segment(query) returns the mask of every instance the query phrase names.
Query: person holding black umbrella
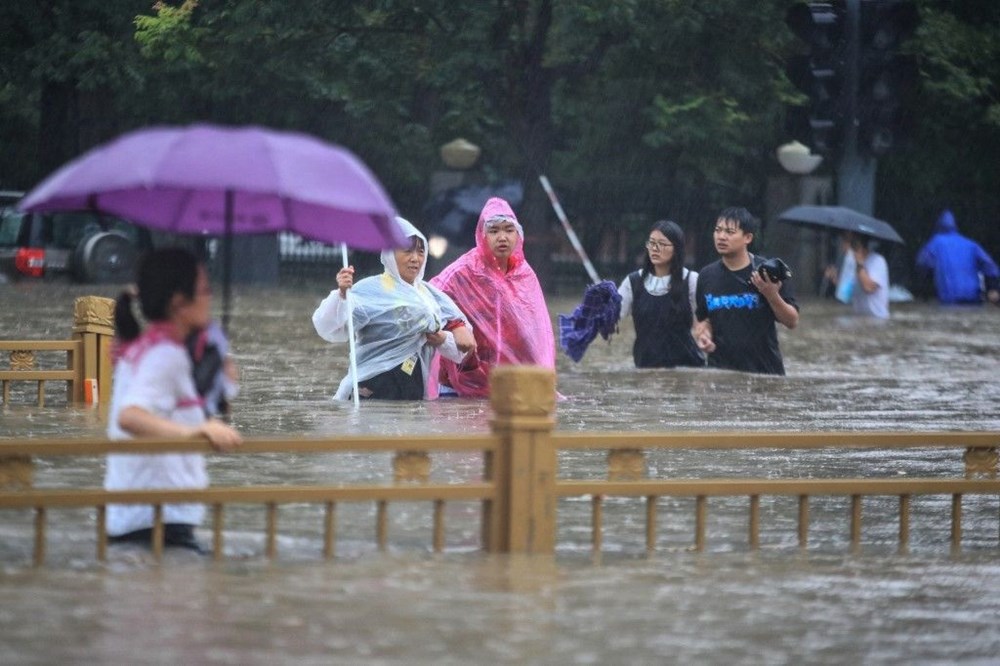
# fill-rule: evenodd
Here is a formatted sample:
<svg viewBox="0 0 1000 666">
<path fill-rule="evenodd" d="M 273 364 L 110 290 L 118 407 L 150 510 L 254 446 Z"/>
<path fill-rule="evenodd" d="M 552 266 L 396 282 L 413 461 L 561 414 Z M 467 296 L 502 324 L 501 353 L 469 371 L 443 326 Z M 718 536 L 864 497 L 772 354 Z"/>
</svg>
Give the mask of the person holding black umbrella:
<svg viewBox="0 0 1000 666">
<path fill-rule="evenodd" d="M 846 232 L 843 237 L 847 247 L 848 256 L 854 260 L 845 262 L 842 266 L 849 270 L 853 267 L 854 275 L 838 275 L 834 273 L 831 277 L 838 286 L 838 296 L 841 292 L 851 305 L 855 314 L 882 319 L 889 319 L 889 275 L 888 264 L 884 256 L 874 250 L 876 243 L 875 239 L 856 232 Z"/>
</svg>

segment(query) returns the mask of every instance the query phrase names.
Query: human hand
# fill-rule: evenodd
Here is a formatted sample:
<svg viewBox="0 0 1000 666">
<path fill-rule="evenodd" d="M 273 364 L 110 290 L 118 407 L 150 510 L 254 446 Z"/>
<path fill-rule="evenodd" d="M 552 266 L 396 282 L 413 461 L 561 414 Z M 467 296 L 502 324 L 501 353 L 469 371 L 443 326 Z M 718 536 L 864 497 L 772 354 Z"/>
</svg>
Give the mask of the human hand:
<svg viewBox="0 0 1000 666">
<path fill-rule="evenodd" d="M 347 266 L 338 271 L 337 276 L 337 283 L 342 298 L 346 298 L 347 291 L 352 287 L 353 284 L 354 266 Z"/>
<path fill-rule="evenodd" d="M 696 344 L 700 350 L 706 353 L 711 353 L 715 351 L 716 346 L 714 342 L 710 324 L 706 321 L 696 323 L 693 332 Z"/>
<path fill-rule="evenodd" d="M 440 330 L 432 333 L 426 333 L 426 337 L 427 343 L 433 347 L 437 347 L 443 344 L 447 339 L 446 333 Z"/>
<path fill-rule="evenodd" d="M 227 356 L 224 361 L 223 366 L 223 370 L 225 375 L 231 382 L 235 384 L 239 382 L 239 373 L 237 365 L 231 358 Z"/>
<path fill-rule="evenodd" d="M 454 337 L 457 349 L 462 352 L 469 352 L 475 350 L 477 345 L 472 331 L 466 326 L 461 326 L 451 330 Z"/>
<path fill-rule="evenodd" d="M 242 443 L 242 437 L 234 428 L 216 419 L 208 419 L 196 430 L 197 434 L 206 437 L 213 448 L 219 451 L 231 451 L 239 447 Z"/>
<path fill-rule="evenodd" d="M 769 300 L 778 295 L 782 282 L 778 281 L 771 281 L 769 277 L 762 276 L 759 272 L 755 271 L 751 273 L 750 280 L 753 285 L 765 298 Z"/>
<path fill-rule="evenodd" d="M 706 333 L 703 333 L 696 338 L 696 344 L 700 350 L 706 353 L 712 353 L 715 351 L 716 347 L 711 335 Z"/>
</svg>

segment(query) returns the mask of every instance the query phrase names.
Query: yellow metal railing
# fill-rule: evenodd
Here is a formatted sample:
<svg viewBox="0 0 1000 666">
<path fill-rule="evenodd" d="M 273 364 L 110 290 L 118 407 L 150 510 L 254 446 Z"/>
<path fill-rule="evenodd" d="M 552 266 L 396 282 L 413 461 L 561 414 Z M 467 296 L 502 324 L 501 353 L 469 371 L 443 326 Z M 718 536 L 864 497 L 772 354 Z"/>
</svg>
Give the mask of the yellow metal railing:
<svg viewBox="0 0 1000 666">
<path fill-rule="evenodd" d="M 337 506 L 346 502 L 370 502 L 376 506 L 375 537 L 379 548 L 385 548 L 388 537 L 387 505 L 394 502 L 430 502 L 433 508 L 432 542 L 435 552 L 445 548 L 444 508 L 447 502 L 480 502 L 482 547 L 489 552 L 554 553 L 559 500 L 572 497 L 590 499 L 592 548 L 601 551 L 605 498 L 612 496 L 645 498 L 646 549 L 656 549 L 657 503 L 662 498 L 695 498 L 694 549 L 705 549 L 710 499 L 746 496 L 748 503 L 748 542 L 751 549 L 760 547 L 761 497 L 786 496 L 798 498 L 798 544 L 808 547 L 811 497 L 842 497 L 850 499 L 850 545 L 856 549 L 861 543 L 863 497 L 898 497 L 900 550 L 908 548 L 912 498 L 931 495 L 951 497 L 951 546 L 958 551 L 962 538 L 962 498 L 967 495 L 1000 494 L 997 468 L 998 432 L 851 433 L 722 432 L 706 433 L 553 433 L 555 405 L 554 374 L 548 369 L 524 366 L 497 368 L 491 375 L 492 434 L 471 435 L 435 435 L 396 437 L 354 436 L 320 439 L 249 439 L 236 455 L 275 453 L 321 454 L 354 452 L 377 453 L 393 452 L 393 483 L 290 486 L 213 487 L 209 489 L 108 491 L 99 488 L 39 489 L 31 481 L 35 457 L 105 455 L 109 453 L 211 452 L 205 441 L 156 439 L 117 441 L 100 439 L 0 440 L 0 509 L 35 510 L 35 564 L 45 562 L 47 513 L 52 508 L 95 507 L 98 559 L 106 556 L 105 506 L 117 503 L 144 503 L 154 506 L 154 552 L 159 557 L 163 547 L 162 505 L 180 502 L 204 503 L 210 507 L 215 557 L 222 557 L 225 508 L 233 503 L 263 505 L 266 511 L 265 555 L 277 557 L 278 507 L 285 504 L 323 505 L 323 555 L 335 556 Z M 645 452 L 652 449 L 855 449 L 900 450 L 929 448 L 954 449 L 964 462 L 964 475 L 953 478 L 760 478 L 646 479 Z M 481 480 L 459 483 L 430 483 L 431 453 L 480 452 L 484 458 Z M 557 452 L 607 450 L 607 479 L 558 478 Z"/>
<path fill-rule="evenodd" d="M 11 404 L 11 390 L 13 382 L 36 382 L 36 399 L 39 406 L 45 406 L 45 382 L 50 381 L 65 381 L 67 385 L 67 402 L 74 402 L 83 380 L 82 351 L 83 345 L 81 340 L 65 340 L 63 341 L 0 341 L 0 352 L 7 352 L 9 360 L 9 369 L 0 369 L 0 382 L 3 405 Z M 61 353 L 66 354 L 65 369 L 39 369 L 37 359 L 38 353 Z"/>
<path fill-rule="evenodd" d="M 83 403 L 85 382 L 90 381 L 98 388 L 98 398 L 104 412 L 109 402 L 111 389 L 111 374 L 110 347 L 114 332 L 113 323 L 114 300 L 92 296 L 76 298 L 71 339 L 53 341 L 31 340 L 0 340 L 0 352 L 7 352 L 9 368 L 0 370 L 0 384 L 3 404 L 10 404 L 12 383 L 17 382 L 36 382 L 36 399 L 39 406 L 45 406 L 45 382 L 50 381 L 65 381 L 67 385 L 67 402 Z M 38 353 L 61 353 L 66 353 L 65 369 L 39 369 L 37 359 Z"/>
</svg>

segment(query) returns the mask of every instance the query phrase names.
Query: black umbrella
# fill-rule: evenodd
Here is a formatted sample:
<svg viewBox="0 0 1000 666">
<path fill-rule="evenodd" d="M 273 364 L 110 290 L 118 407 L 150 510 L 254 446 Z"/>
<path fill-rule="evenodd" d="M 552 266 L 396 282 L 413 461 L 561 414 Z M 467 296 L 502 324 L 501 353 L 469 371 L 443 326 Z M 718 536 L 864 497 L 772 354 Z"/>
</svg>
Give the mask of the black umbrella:
<svg viewBox="0 0 1000 666">
<path fill-rule="evenodd" d="M 794 224 L 802 224 L 853 232 L 877 239 L 901 244 L 905 242 L 890 224 L 883 221 L 842 206 L 819 206 L 804 205 L 791 208 L 781 213 L 778 217 L 778 221 Z"/>
</svg>

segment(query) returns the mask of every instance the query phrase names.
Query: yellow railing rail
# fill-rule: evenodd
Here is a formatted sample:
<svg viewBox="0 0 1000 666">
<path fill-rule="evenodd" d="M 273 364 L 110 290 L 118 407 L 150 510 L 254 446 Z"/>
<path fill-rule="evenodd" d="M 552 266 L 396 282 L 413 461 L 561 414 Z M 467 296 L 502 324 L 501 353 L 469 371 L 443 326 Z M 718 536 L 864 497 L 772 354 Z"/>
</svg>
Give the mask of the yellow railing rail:
<svg viewBox="0 0 1000 666">
<path fill-rule="evenodd" d="M 605 450 L 628 449 L 767 449 L 864 449 L 868 448 L 900 449 L 954 447 L 967 448 L 994 448 L 1000 446 L 1000 433 L 989 431 L 863 432 L 851 431 L 795 432 L 712 431 L 708 432 L 622 432 L 580 433 L 556 432 L 552 435 L 554 444 L 560 449 L 601 449 Z"/>
<path fill-rule="evenodd" d="M 3 404 L 10 404 L 12 382 L 35 382 L 37 386 L 36 399 L 39 406 L 45 406 L 45 382 L 50 381 L 65 381 L 67 385 L 67 401 L 73 403 L 84 402 L 84 385 L 89 379 L 98 389 L 98 399 L 104 411 L 109 402 L 111 389 L 111 373 L 110 347 L 114 332 L 113 317 L 114 300 L 87 295 L 76 299 L 71 340 L 0 340 L 0 352 L 7 352 L 9 369 L 0 369 L 0 384 Z M 37 369 L 37 353 L 64 352 L 66 356 L 65 369 Z"/>
<path fill-rule="evenodd" d="M 899 497 L 899 548 L 908 548 L 911 499 L 918 496 L 951 496 L 951 546 L 961 549 L 963 496 L 1000 493 L 997 471 L 1000 432 L 843 432 L 581 433 L 553 432 L 555 407 L 554 372 L 539 367 L 500 367 L 491 374 L 492 433 L 471 435 L 351 436 L 316 439 L 250 438 L 236 455 L 279 453 L 320 454 L 352 452 L 393 453 L 393 484 L 221 487 L 196 490 L 106 491 L 98 488 L 44 489 L 33 487 L 33 461 L 36 457 L 105 455 L 111 453 L 210 452 L 205 441 L 156 439 L 113 441 L 97 438 L 0 440 L 0 509 L 35 510 L 35 563 L 44 563 L 48 509 L 91 506 L 97 510 L 97 554 L 102 559 L 106 551 L 104 512 L 109 503 L 140 503 L 154 506 L 154 552 L 159 556 L 163 547 L 162 505 L 177 502 L 198 502 L 210 506 L 215 556 L 222 557 L 224 508 L 231 504 L 254 504 L 266 506 L 266 555 L 275 558 L 279 505 L 300 503 L 325 505 L 323 530 L 324 556 L 333 557 L 338 502 L 373 502 L 376 507 L 376 542 L 384 549 L 387 537 L 387 507 L 390 502 L 415 501 L 433 503 L 433 547 L 437 552 L 445 546 L 444 505 L 451 501 L 481 502 L 482 547 L 489 552 L 554 553 L 559 500 L 572 497 L 590 498 L 592 548 L 601 551 L 605 501 L 610 495 L 645 499 L 647 550 L 656 549 L 657 503 L 662 498 L 695 498 L 694 549 L 705 549 L 709 499 L 727 497 L 747 497 L 749 548 L 759 548 L 761 496 L 798 497 L 798 540 L 802 549 L 808 546 L 810 498 L 818 496 L 850 498 L 851 547 L 860 546 L 864 497 Z M 951 478 L 751 478 L 647 479 L 646 451 L 652 449 L 923 449 L 928 447 L 961 450 L 965 474 Z M 432 452 L 480 452 L 484 458 L 481 480 L 459 483 L 429 483 Z M 557 452 L 607 450 L 607 479 L 560 478 Z"/>
<path fill-rule="evenodd" d="M 0 369 L 0 392 L 3 404 L 10 404 L 12 383 L 17 382 L 34 382 L 36 386 L 36 399 L 39 406 L 45 406 L 45 382 L 50 381 L 67 381 L 67 402 L 74 402 L 83 379 L 82 364 L 82 352 L 83 346 L 81 340 L 64 340 L 62 341 L 0 341 L 0 352 L 7 352 L 9 363 L 9 369 Z M 38 353 L 53 353 L 63 352 L 66 358 L 64 370 L 50 369 L 38 369 L 36 365 Z"/>
</svg>

